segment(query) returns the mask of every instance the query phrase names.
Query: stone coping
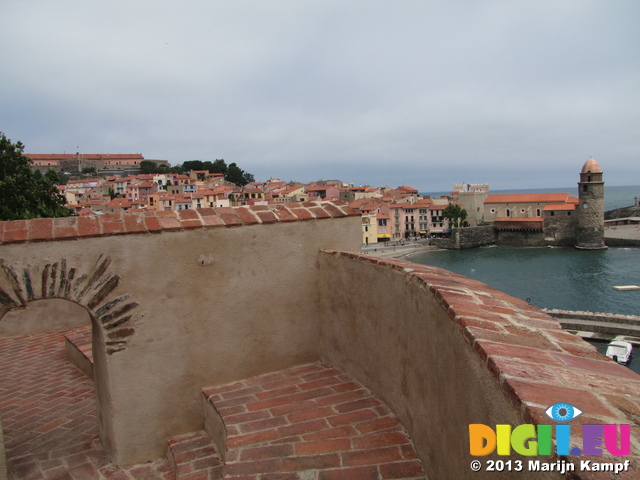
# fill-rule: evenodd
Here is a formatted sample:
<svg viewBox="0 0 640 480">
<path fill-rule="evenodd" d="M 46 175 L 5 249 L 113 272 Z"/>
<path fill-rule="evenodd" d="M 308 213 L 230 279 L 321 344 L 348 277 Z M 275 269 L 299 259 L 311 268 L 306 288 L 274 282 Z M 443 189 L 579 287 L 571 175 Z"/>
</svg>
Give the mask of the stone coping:
<svg viewBox="0 0 640 480">
<path fill-rule="evenodd" d="M 640 469 L 640 375 L 600 354 L 597 349 L 579 337 L 563 330 L 558 321 L 538 308 L 477 281 L 440 268 L 417 264 L 405 260 L 375 257 L 355 253 L 324 251 L 325 254 L 341 256 L 378 265 L 412 277 L 424 284 L 440 303 L 452 321 L 456 323 L 470 348 L 475 352 L 498 382 L 504 394 L 511 402 L 526 423 L 541 424 L 553 423 L 544 412 L 551 405 L 560 401 L 576 403 L 585 413 L 571 424 L 631 424 L 631 457 L 615 457 L 632 460 L 630 471 L 634 476 Z"/>
<path fill-rule="evenodd" d="M 179 231 L 203 228 L 226 227 L 259 224 L 285 223 L 317 219 L 336 218 L 361 215 L 345 202 L 329 201 L 327 202 L 309 202 L 278 205 L 263 205 L 193 209 L 173 211 L 120 212 L 101 215 L 62 217 L 63 218 L 44 218 L 0 222 L 0 244 L 66 240 L 114 235 L 157 233 L 168 231 Z"/>
</svg>

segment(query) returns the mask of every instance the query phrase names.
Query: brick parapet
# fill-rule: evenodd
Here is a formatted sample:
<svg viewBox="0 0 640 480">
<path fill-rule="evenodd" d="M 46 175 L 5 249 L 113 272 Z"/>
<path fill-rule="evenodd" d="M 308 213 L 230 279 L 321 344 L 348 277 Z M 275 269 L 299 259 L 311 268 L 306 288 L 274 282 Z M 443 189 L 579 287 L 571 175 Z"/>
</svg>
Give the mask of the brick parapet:
<svg viewBox="0 0 640 480">
<path fill-rule="evenodd" d="M 286 223 L 316 219 L 337 218 L 360 215 L 345 202 L 332 202 L 309 202 L 280 205 L 262 205 L 238 207 L 225 207 L 168 211 L 122 212 L 99 215 L 56 218 L 44 218 L 0 222 L 0 244 L 67 240 L 116 235 L 160 233 L 170 231 L 181 231 L 204 228 L 227 227 L 261 224 Z"/>
<path fill-rule="evenodd" d="M 627 475 L 621 473 L 619 478 L 633 478 L 640 469 L 640 402 L 637 393 L 640 389 L 640 375 L 600 354 L 597 349 L 577 336 L 563 330 L 558 321 L 538 308 L 477 281 L 439 268 L 398 260 L 345 252 L 325 251 L 325 254 L 346 257 L 394 270 L 424 284 L 458 327 L 466 342 L 496 380 L 504 396 L 509 400 L 525 423 L 546 424 L 553 422 L 543 413 L 549 406 L 562 401 L 576 403 L 586 413 L 572 424 L 631 424 L 631 457 L 616 457 L 607 461 L 631 460 L 631 467 Z M 583 472 L 578 478 L 600 478 Z M 595 457 L 598 462 L 608 457 Z"/>
</svg>

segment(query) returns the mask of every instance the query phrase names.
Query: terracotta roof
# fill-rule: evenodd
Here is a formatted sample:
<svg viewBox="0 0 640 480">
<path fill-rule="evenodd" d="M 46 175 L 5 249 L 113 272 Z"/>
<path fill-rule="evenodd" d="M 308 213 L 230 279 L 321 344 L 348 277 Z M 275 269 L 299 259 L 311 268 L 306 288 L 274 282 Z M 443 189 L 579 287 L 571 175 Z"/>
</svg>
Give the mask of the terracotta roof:
<svg viewBox="0 0 640 480">
<path fill-rule="evenodd" d="M 546 205 L 543 209 L 543 211 L 572 211 L 576 209 L 576 204 L 570 203 L 566 203 L 568 204 L 550 204 Z"/>
<path fill-rule="evenodd" d="M 131 159 L 144 160 L 142 154 L 66 154 L 28 154 L 28 153 L 23 155 L 35 160 L 58 159 L 56 160 L 71 159 L 75 159 L 79 158 L 92 160 L 109 159 Z"/>
<path fill-rule="evenodd" d="M 538 193 L 536 194 L 494 194 L 490 195 L 485 199 L 484 204 L 529 203 L 567 203 L 570 196 L 568 193 Z"/>
</svg>

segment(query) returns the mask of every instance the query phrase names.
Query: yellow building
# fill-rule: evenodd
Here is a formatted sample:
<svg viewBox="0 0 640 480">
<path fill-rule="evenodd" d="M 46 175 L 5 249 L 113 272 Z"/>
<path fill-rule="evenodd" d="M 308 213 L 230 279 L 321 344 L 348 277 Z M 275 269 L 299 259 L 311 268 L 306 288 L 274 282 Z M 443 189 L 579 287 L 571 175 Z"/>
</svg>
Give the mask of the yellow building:
<svg viewBox="0 0 640 480">
<path fill-rule="evenodd" d="M 362 226 L 363 244 L 366 245 L 373 244 L 378 242 L 378 232 L 377 219 L 375 213 L 373 214 L 362 214 Z"/>
</svg>

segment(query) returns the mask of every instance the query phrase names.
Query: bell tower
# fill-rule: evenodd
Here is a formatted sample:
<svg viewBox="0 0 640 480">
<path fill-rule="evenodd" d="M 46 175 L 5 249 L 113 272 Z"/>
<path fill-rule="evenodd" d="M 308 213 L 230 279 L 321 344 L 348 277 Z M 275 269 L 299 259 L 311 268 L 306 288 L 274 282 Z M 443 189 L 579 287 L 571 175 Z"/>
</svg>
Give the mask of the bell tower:
<svg viewBox="0 0 640 480">
<path fill-rule="evenodd" d="M 604 242 L 604 188 L 603 173 L 599 164 L 595 159 L 589 158 L 583 166 L 580 174 L 579 191 L 579 204 L 577 207 L 576 248 L 585 249 L 603 249 L 607 248 Z"/>
</svg>

